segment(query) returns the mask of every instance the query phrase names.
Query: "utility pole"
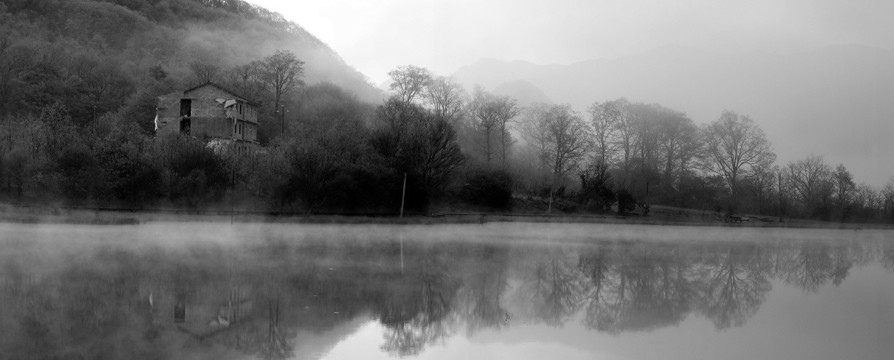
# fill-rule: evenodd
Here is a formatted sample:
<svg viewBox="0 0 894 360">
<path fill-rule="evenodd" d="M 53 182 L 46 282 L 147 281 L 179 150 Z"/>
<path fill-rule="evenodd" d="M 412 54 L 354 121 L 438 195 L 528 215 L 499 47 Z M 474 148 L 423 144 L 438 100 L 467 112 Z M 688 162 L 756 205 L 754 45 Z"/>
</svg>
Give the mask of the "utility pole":
<svg viewBox="0 0 894 360">
<path fill-rule="evenodd" d="M 235 173 L 236 167 L 235 154 L 231 154 L 231 195 L 230 201 L 231 203 L 231 209 L 230 213 L 231 217 L 231 225 L 234 220 L 234 205 L 236 193 L 236 182 Z"/>
<path fill-rule="evenodd" d="M 777 172 L 778 184 L 778 206 L 777 210 L 778 216 L 778 220 L 781 224 L 783 221 L 783 181 L 782 174 L 781 170 Z"/>
<path fill-rule="evenodd" d="M 285 105 L 280 105 L 280 109 L 281 121 L 281 134 L 284 134 L 284 119 L 285 109 Z"/>
<path fill-rule="evenodd" d="M 405 199 L 406 191 L 406 187 L 407 175 L 405 171 L 404 176 L 402 190 L 402 194 L 400 212 L 400 216 L 398 217 L 403 218 Z"/>
</svg>

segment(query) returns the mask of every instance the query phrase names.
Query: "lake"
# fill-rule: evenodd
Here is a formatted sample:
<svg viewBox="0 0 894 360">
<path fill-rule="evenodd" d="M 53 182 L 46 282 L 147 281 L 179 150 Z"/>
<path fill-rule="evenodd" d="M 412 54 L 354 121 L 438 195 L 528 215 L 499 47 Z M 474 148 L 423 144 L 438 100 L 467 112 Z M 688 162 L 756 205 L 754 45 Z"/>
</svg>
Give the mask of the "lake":
<svg viewBox="0 0 894 360">
<path fill-rule="evenodd" d="M 459 225 L 336 225 L 160 222 L 121 226 L 0 224 L 0 358 L 15 359 L 388 359 L 402 357 L 420 359 L 889 359 L 894 352 L 894 230 L 790 229 L 606 224 L 502 223 Z"/>
</svg>

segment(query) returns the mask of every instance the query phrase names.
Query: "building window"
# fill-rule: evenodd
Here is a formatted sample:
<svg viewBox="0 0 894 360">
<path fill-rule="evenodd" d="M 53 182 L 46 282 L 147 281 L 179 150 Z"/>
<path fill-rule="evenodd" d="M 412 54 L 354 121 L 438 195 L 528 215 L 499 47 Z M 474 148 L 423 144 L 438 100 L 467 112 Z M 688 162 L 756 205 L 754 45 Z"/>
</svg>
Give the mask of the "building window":
<svg viewBox="0 0 894 360">
<path fill-rule="evenodd" d="M 181 99 L 180 110 L 180 116 L 183 117 L 191 117 L 191 99 Z"/>
</svg>

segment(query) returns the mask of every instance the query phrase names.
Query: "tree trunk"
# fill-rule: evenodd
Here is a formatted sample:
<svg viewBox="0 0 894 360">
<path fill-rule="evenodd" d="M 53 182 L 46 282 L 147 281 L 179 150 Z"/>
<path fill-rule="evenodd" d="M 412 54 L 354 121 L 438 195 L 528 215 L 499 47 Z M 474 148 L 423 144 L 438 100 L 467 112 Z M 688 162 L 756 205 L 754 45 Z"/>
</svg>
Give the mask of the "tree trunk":
<svg viewBox="0 0 894 360">
<path fill-rule="evenodd" d="M 488 166 L 488 168 L 490 168 L 491 162 L 491 145 L 490 140 L 491 136 L 491 129 L 486 127 L 485 130 L 485 148 L 486 162 Z"/>
<path fill-rule="evenodd" d="M 506 148 L 507 146 L 505 138 L 505 134 L 506 132 L 505 127 L 505 123 L 503 123 L 501 127 L 501 169 L 505 171 L 506 153 Z"/>
</svg>

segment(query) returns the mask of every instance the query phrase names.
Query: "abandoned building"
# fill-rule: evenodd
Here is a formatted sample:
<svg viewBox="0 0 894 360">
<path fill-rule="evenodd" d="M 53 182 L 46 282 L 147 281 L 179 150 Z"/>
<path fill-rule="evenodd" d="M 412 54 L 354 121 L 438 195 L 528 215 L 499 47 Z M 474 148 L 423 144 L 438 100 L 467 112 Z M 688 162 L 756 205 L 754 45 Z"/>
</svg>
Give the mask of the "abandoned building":
<svg viewBox="0 0 894 360">
<path fill-rule="evenodd" d="M 258 121 L 258 104 L 241 97 L 217 84 L 209 82 L 177 93 L 160 96 L 155 121 L 156 134 L 181 133 L 202 139 L 215 146 L 230 146 L 238 152 L 244 152 L 257 145 Z"/>
</svg>

